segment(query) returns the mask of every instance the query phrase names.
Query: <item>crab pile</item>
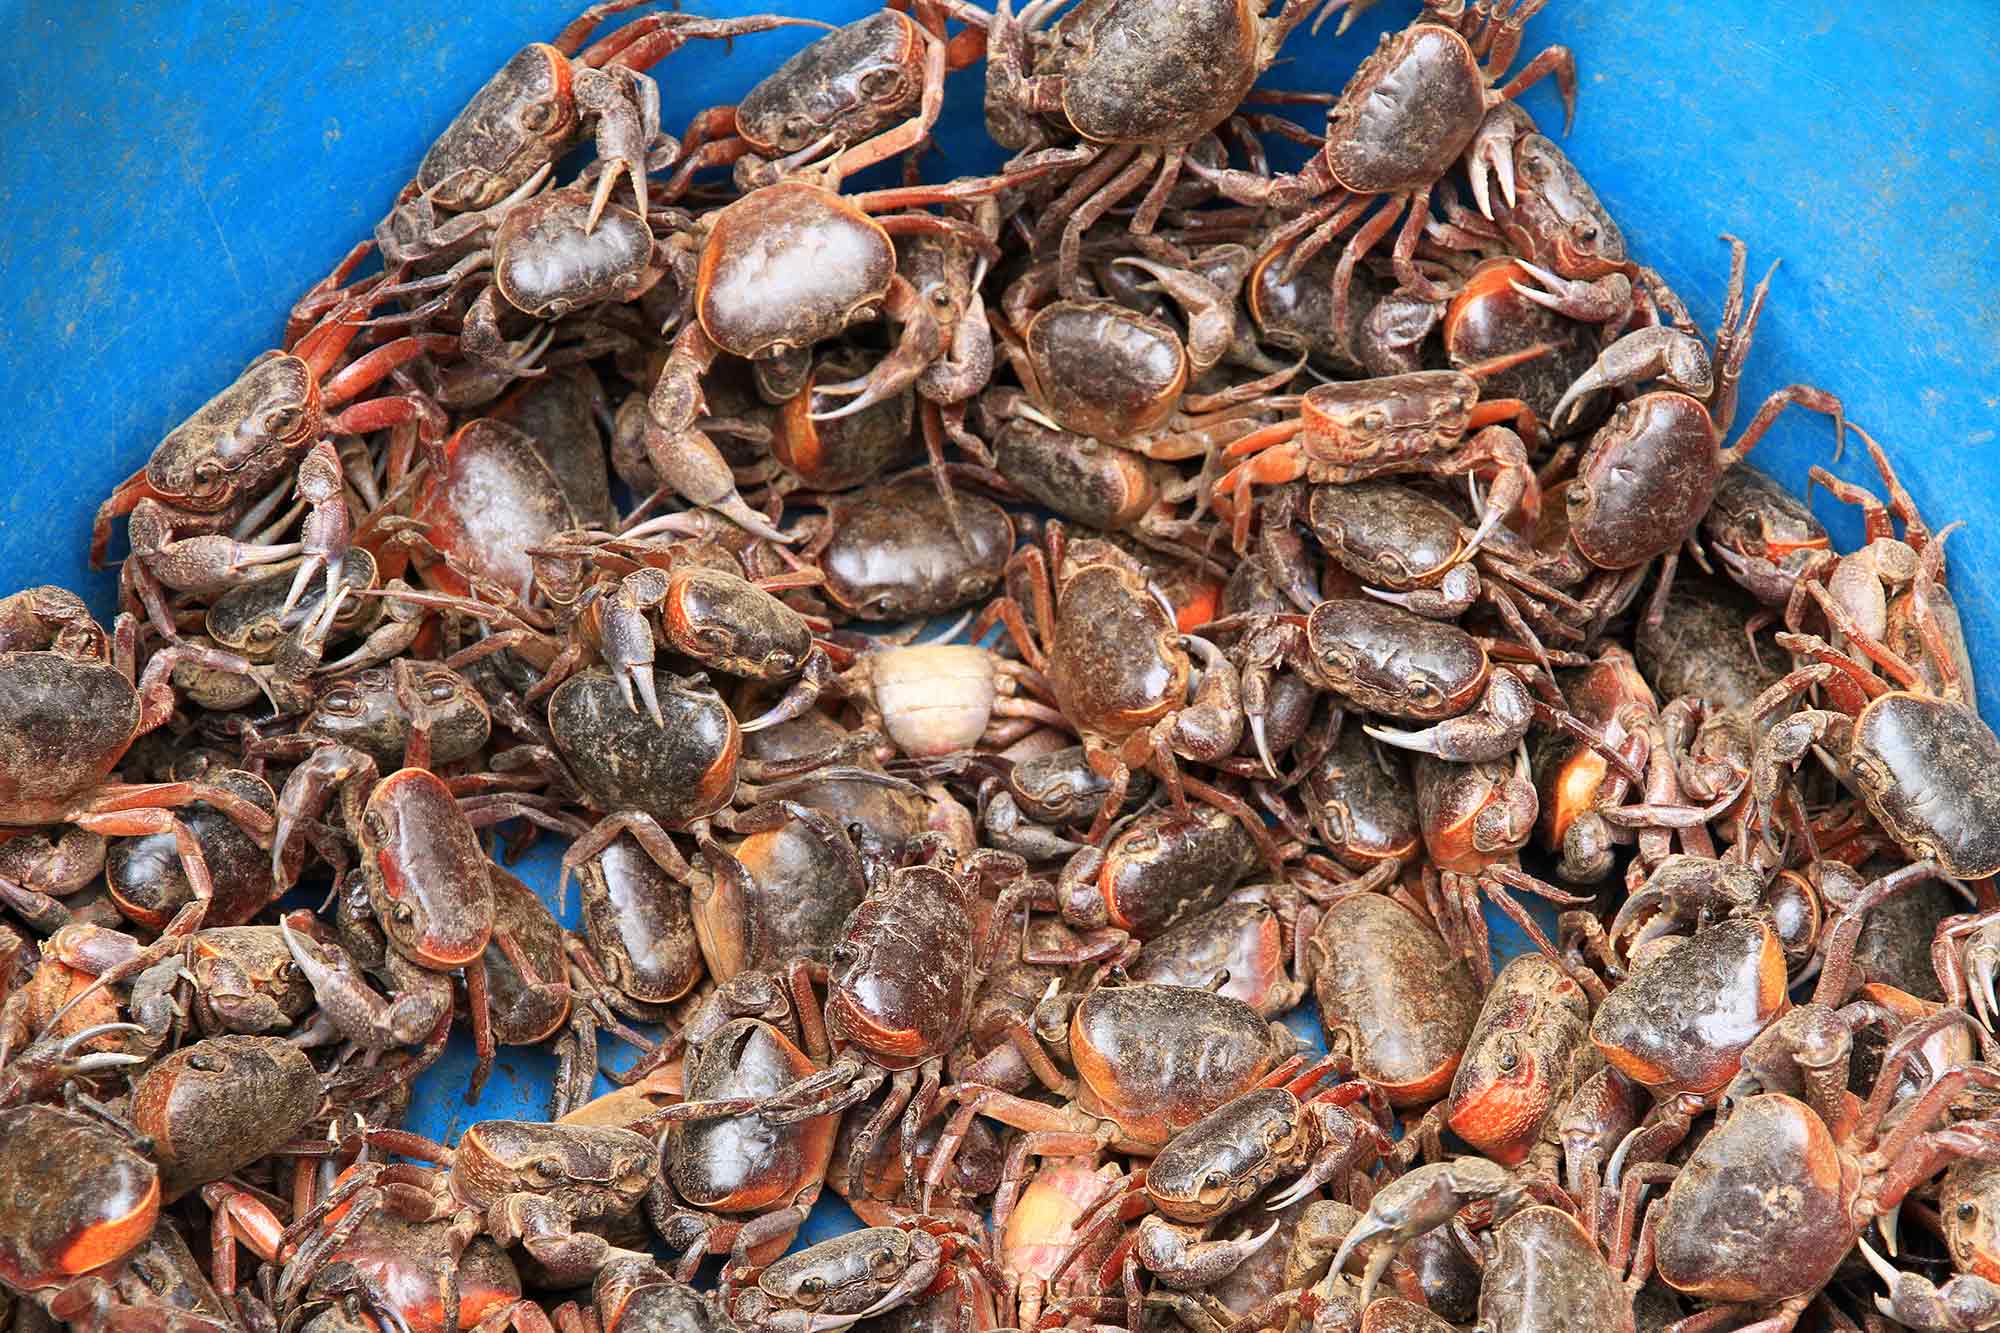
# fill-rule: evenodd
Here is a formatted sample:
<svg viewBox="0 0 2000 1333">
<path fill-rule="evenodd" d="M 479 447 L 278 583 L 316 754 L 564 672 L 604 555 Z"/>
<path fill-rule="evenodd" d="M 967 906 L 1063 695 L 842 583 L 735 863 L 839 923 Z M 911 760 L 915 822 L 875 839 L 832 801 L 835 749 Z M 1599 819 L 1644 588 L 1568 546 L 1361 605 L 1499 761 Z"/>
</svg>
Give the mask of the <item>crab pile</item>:
<svg viewBox="0 0 2000 1333">
<path fill-rule="evenodd" d="M 1524 41 L 1541 0 L 1430 0 L 1328 91 L 1269 93 L 1257 81 L 1342 0 L 903 1 L 841 28 L 778 14 L 716 19 L 613 0 L 509 59 L 435 141 L 373 234 L 298 298 L 278 344 L 167 436 L 97 513 L 93 557 L 128 533 L 109 628 L 74 593 L 42 586 L 0 600 L 0 1270 L 15 1328 L 358 1331 L 1302 1330 L 1973 1329 L 2000 1324 L 1999 739 L 1980 718 L 1937 530 L 1831 392 L 1794 384 L 1745 413 L 1737 389 L 1769 291 L 1734 240 L 1720 327 L 1701 328 L 1518 99 L 1544 79 L 1575 109 L 1571 53 Z M 470 1038 L 474 1103 L 502 1046 L 553 1049 L 546 1120 L 478 1119 L 446 1145 L 404 1129 L 455 1034 Z M 1857 436 L 1881 486 L 1812 477 L 1865 522 L 1866 546 L 1840 554 L 1809 507 L 1743 461 L 1787 407 L 1824 416 L 1829 457 Z M 803 26 L 806 44 L 730 107 L 667 106 L 658 71 Z M 919 169 L 946 101 L 981 85 L 997 171 L 937 183 Z M 802 1248 L 793 1241 L 827 1189 L 864 1225 Z M 561 873 L 532 886 L 507 867 L 539 839 L 561 842 Z M 1528 947 L 1496 970 L 1488 919 L 1512 921 Z"/>
</svg>

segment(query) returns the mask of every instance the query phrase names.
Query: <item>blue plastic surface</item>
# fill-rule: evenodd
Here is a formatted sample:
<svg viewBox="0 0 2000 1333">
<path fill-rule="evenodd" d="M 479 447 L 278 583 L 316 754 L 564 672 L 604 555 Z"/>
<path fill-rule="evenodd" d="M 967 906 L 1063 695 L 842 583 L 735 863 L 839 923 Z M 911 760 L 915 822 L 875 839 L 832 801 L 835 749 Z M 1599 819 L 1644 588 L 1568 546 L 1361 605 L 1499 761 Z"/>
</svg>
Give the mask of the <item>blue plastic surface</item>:
<svg viewBox="0 0 2000 1333">
<path fill-rule="evenodd" d="M 571 0 L 487 0 L 487 4 L 142 4 L 33 0 L 1 6 L 0 212 L 0 592 L 43 581 L 76 587 L 108 614 L 113 581 L 84 567 L 88 523 L 103 495 L 144 461 L 155 442 L 278 337 L 288 305 L 383 214 L 429 142 L 472 92 L 522 43 L 551 36 L 576 10 Z M 1527 53 L 1558 39 L 1573 48 L 1583 74 L 1577 128 L 1563 142 L 1647 261 L 1712 325 L 1728 271 L 1722 231 L 1745 239 L 1756 271 L 1783 259 L 1742 387 L 1746 414 L 1774 388 L 1803 380 L 1832 391 L 1889 449 L 1932 523 L 1968 521 L 1951 543 L 1953 579 L 1990 715 L 2000 715 L 1992 578 L 2000 569 L 2000 470 L 1993 462 L 2000 397 L 2000 223 L 2000 45 L 1989 0 L 1877 6 L 1782 0 L 1556 0 L 1528 27 Z M 669 128 L 744 91 L 811 34 L 792 30 L 684 50 L 657 68 Z M 471 1055 L 460 1043 L 424 1080 L 412 1127 L 447 1140 L 477 1117 L 539 1113 L 551 1064 L 537 1052 L 509 1051 L 477 1108 L 460 1096 Z M 1344 37 L 1297 35 L 1266 83 L 1287 88 L 1335 89 L 1382 31 L 1409 21 L 1409 0 L 1385 0 Z M 932 174 L 977 171 L 998 162 L 979 129 L 980 73 L 954 75 Z M 1791 413 L 1756 451 L 1755 462 L 1797 490 L 1811 464 L 1831 464 L 1831 434 L 1823 418 Z M 874 8 L 863 0 L 794 0 L 790 12 L 844 23 Z M 1816 507 L 1845 547 L 1858 541 L 1858 522 L 1822 495 Z M 523 869 L 531 883 L 553 890 L 553 851 L 543 847 Z M 1560 123 L 1553 93 L 1539 88 L 1526 103 L 1550 133 Z M 719 16 L 752 12 L 751 4 L 692 0 L 689 7 Z M 1866 458 L 1854 450 L 1836 472 L 1872 485 Z M 809 1237 L 843 1224 L 837 1205 L 822 1205 Z M 1496 921 L 1496 949 L 1519 951 L 1513 927 Z"/>
</svg>

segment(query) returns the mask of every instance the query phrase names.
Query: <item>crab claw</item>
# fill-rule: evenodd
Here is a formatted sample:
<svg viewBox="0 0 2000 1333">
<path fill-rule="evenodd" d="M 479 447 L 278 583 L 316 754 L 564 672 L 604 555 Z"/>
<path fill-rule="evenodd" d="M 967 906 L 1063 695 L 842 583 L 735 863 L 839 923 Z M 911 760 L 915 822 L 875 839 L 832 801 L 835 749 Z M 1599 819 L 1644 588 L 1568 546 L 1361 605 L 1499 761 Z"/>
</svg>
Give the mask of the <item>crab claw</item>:
<svg viewBox="0 0 2000 1333">
<path fill-rule="evenodd" d="M 119 1033 L 142 1033 L 146 1030 L 142 1025 L 126 1022 L 107 1022 L 76 1031 L 63 1040 L 58 1050 L 59 1054 L 67 1058 L 79 1047 L 99 1037 Z M 142 1062 L 142 1057 L 121 1057 L 122 1062 Z"/>
<path fill-rule="evenodd" d="M 515 378 L 530 378 L 542 376 L 546 369 L 538 364 L 553 342 L 556 331 L 554 324 L 546 324 L 527 337 L 504 344 L 504 354 L 486 358 L 486 365 Z"/>
<path fill-rule="evenodd" d="M 798 678 L 780 699 L 762 714 L 741 722 L 739 729 L 746 733 L 753 733 L 795 718 L 810 710 L 833 677 L 832 665 L 824 650 L 817 648 L 808 655 Z"/>
<path fill-rule="evenodd" d="M 1657 326 L 1632 332 L 1605 349 L 1594 363 L 1568 387 L 1548 419 L 1558 429 L 1568 422 L 1578 401 L 1597 390 L 1632 384 L 1648 379 L 1657 379 L 1667 386 L 1706 400 L 1713 388 L 1714 379 L 1708 351 L 1700 339 L 1669 326 Z"/>
<path fill-rule="evenodd" d="M 1310 29 L 1311 35 L 1317 37 L 1324 23 L 1337 11 L 1341 16 L 1334 33 L 1335 37 L 1344 35 L 1358 17 L 1372 7 L 1376 0 L 1327 0 L 1315 16 Z"/>
<path fill-rule="evenodd" d="M 1385 1234 L 1396 1237 L 1391 1244 L 1380 1248 L 1370 1259 L 1365 1271 L 1359 1300 L 1363 1309 L 1368 1304 L 1379 1281 L 1403 1243 L 1430 1228 L 1424 1227 L 1407 1232 L 1399 1223 L 1378 1216 L 1372 1205 L 1370 1211 L 1349 1230 L 1330 1267 L 1330 1273 L 1342 1271 L 1350 1254 L 1362 1244 Z"/>
<path fill-rule="evenodd" d="M 787 532 L 777 527 L 763 515 L 754 509 L 738 495 L 732 495 L 708 506 L 752 534 L 778 544 L 789 545 L 800 541 L 803 534 Z"/>
<path fill-rule="evenodd" d="M 905 386 L 901 383 L 895 383 L 895 376 L 882 374 L 880 366 L 868 375 L 837 383 L 813 386 L 815 396 L 842 397 L 852 396 L 852 400 L 839 408 L 811 412 L 809 416 L 812 421 L 829 421 L 856 414 L 892 397 Z"/>
<path fill-rule="evenodd" d="M 296 877 L 286 874 L 285 856 L 299 821 L 281 806 L 275 822 L 271 854 L 272 873 L 275 884 L 282 890 L 288 890 Z"/>
<path fill-rule="evenodd" d="M 1893 1288 L 1902 1274 L 1891 1265 L 1866 1241 L 1865 1236 L 1861 1236 L 1855 1241 L 1869 1265 L 1886 1284 Z M 1882 1312 L 1886 1315 L 1890 1312 L 1886 1309 Z"/>
<path fill-rule="evenodd" d="M 344 475 L 342 464 L 330 441 L 322 440 L 300 461 L 293 493 L 311 507 L 303 528 L 301 545 L 305 554 L 279 612 L 287 617 L 301 601 L 315 576 L 324 571 L 326 592 L 321 605 L 336 598 L 343 585 L 344 564 L 351 529 L 343 499 Z"/>
<path fill-rule="evenodd" d="M 98 1052 L 82 1056 L 68 1062 L 66 1068 L 70 1074 L 86 1076 L 146 1063 L 146 1057 L 134 1054 L 113 1052 Z"/>
<path fill-rule="evenodd" d="M 124 1033 L 144 1034 L 145 1027 L 131 1022 L 111 1022 L 87 1027 L 61 1037 L 51 1036 L 32 1043 L 10 1062 L 0 1079 L 7 1101 L 30 1100 L 46 1095 L 72 1077 L 91 1075 L 146 1063 L 147 1056 L 121 1052 L 92 1052 L 78 1055 L 79 1048 L 101 1037 Z"/>
<path fill-rule="evenodd" d="M 1995 977 L 2000 968 L 2000 922 L 1984 927 L 1971 937 L 1964 948 L 1964 968 L 1975 1015 L 1983 1026 L 1991 1029 L 1996 1016 L 2000 1016 L 2000 999 L 1996 999 Z"/>
<path fill-rule="evenodd" d="M 1919 1275 L 1898 1270 L 1875 1251 L 1863 1237 L 1856 1241 L 1870 1267 L 1889 1288 L 1888 1296 L 1875 1296 L 1876 1309 L 1900 1326 L 1930 1329 L 1959 1329 L 1992 1328 L 2000 1318 L 2000 1285 L 1975 1273 L 1959 1273 L 1940 1286 Z"/>
<path fill-rule="evenodd" d="M 1378 1248 L 1368 1261 L 1359 1300 L 1364 1309 L 1401 1246 L 1451 1220 L 1462 1206 L 1477 1199 L 1510 1198 L 1520 1189 L 1511 1172 L 1488 1159 L 1471 1157 L 1416 1168 L 1383 1188 L 1375 1197 L 1364 1217 L 1348 1232 L 1328 1272 L 1340 1272 L 1351 1254 L 1362 1244 L 1384 1235 L 1393 1237 L 1392 1243 Z"/>
<path fill-rule="evenodd" d="M 1329 1155 L 1324 1163 L 1299 1177 L 1283 1190 L 1271 1196 L 1266 1205 L 1267 1211 L 1278 1212 L 1306 1199 L 1331 1180 L 1347 1162 L 1345 1155 Z"/>
<path fill-rule="evenodd" d="M 1464 163 L 1469 185 L 1479 211 L 1490 222 L 1493 218 L 1490 191 L 1491 184 L 1497 181 L 1507 208 L 1514 208 L 1517 199 L 1514 166 L 1514 146 L 1520 134 L 1522 115 L 1512 103 L 1502 101 L 1489 111 L 1465 152 Z"/>
<path fill-rule="evenodd" d="M 473 302 L 463 317 L 459 348 L 465 360 L 483 380 L 494 379 L 503 384 L 514 379 L 539 377 L 545 372 L 538 364 L 554 340 L 555 324 L 547 322 L 537 324 L 532 332 L 519 339 L 509 340 L 503 336 L 500 320 L 505 302 L 497 287 L 488 285 Z M 441 297 L 428 304 L 436 305 L 448 298 Z"/>
<path fill-rule="evenodd" d="M 1017 403 L 1013 409 L 1016 415 L 1048 430 L 1062 432 L 1064 428 L 1058 422 L 1034 405 L 1024 399 Z"/>
<path fill-rule="evenodd" d="M 1021 10 L 1018 16 L 1018 23 L 1022 29 L 1031 31 L 1037 28 L 1057 9 L 1061 7 L 1063 0 L 1031 0 Z"/>
<path fill-rule="evenodd" d="M 670 587 L 666 575 L 658 569 L 644 568 L 625 576 L 614 595 L 600 602 L 600 655 L 605 658 L 625 702 L 636 713 L 642 705 L 656 727 L 664 727 L 653 678 L 655 639 L 646 613 L 662 604 Z"/>
<path fill-rule="evenodd" d="M 1630 279 L 1623 272 L 1613 272 L 1591 281 L 1566 279 L 1550 271 L 1518 259 L 1516 263 L 1534 278 L 1539 287 L 1512 280 L 1509 285 L 1523 298 L 1574 320 L 1587 323 L 1610 323 L 1628 316 L 1632 307 L 1632 287 Z"/>
<path fill-rule="evenodd" d="M 1268 1211 L 1281 1211 L 1299 1202 L 1309 1196 L 1325 1182 L 1316 1180 L 1311 1175 L 1300 1177 L 1284 1190 L 1271 1196 L 1266 1206 Z"/>
<path fill-rule="evenodd" d="M 656 421 L 647 429 L 646 452 L 663 484 L 697 506 L 715 511 L 752 534 L 778 544 L 793 544 L 804 534 L 787 534 L 747 503 L 737 490 L 732 472 L 711 439 L 699 429 L 663 430 Z"/>
<path fill-rule="evenodd" d="M 865 375 L 849 381 L 815 387 L 815 393 L 837 396 L 856 395 L 853 401 L 836 410 L 810 413 L 811 420 L 828 420 L 850 415 L 895 396 L 911 384 L 942 352 L 942 332 L 928 303 L 900 273 L 892 278 L 882 304 L 883 315 L 904 325 L 896 346 Z"/>
<path fill-rule="evenodd" d="M 1284 1224 L 1283 1219 L 1276 1219 L 1262 1232 L 1219 1243 L 1217 1253 L 1228 1257 L 1220 1259 L 1218 1264 L 1227 1263 L 1232 1272 L 1259 1252 L 1275 1237 Z"/>
<path fill-rule="evenodd" d="M 1265 1207 L 1275 1213 L 1303 1201 L 1347 1170 L 1365 1163 L 1368 1151 L 1386 1159 L 1394 1150 L 1394 1144 L 1371 1119 L 1351 1115 L 1344 1109 L 1324 1103 L 1314 1103 L 1308 1112 L 1319 1125 L 1321 1147 L 1305 1169 L 1287 1188 L 1270 1197 Z M 1342 1068 L 1343 1063 L 1330 1056 L 1317 1067 L 1322 1074 Z"/>
<path fill-rule="evenodd" d="M 256 544 L 241 542 L 222 534 L 186 539 L 176 545 L 178 549 L 186 552 L 186 558 L 177 561 L 171 572 L 175 580 L 167 585 L 180 591 L 217 590 L 247 581 L 259 567 L 287 560 L 300 555 L 305 546 L 298 542 Z"/>
<path fill-rule="evenodd" d="M 646 197 L 646 173 L 643 165 L 628 158 L 619 158 L 608 161 L 597 182 L 585 223 L 585 234 L 592 232 L 600 220 L 620 179 L 629 177 L 639 210 L 644 210 Z"/>
<path fill-rule="evenodd" d="M 283 915 L 279 921 L 282 936 L 300 972 L 305 976 L 317 1002 L 344 1038 L 365 1046 L 410 1045 L 421 1041 L 440 1015 L 425 1006 L 421 995 L 408 995 L 397 1002 L 385 1001 L 369 987 L 349 955 L 337 945 L 329 942 L 315 943 L 319 953 L 308 951 Z"/>
<path fill-rule="evenodd" d="M 1401 592 L 1364 585 L 1361 590 L 1364 595 L 1398 607 L 1428 619 L 1454 621 L 1473 605 L 1481 592 L 1481 580 L 1475 567 L 1467 561 L 1451 567 L 1434 586 Z"/>
<path fill-rule="evenodd" d="M 642 702 L 646 713 L 657 727 L 664 728 L 664 720 L 659 704 L 650 663 L 629 666 L 615 674 L 614 678 L 628 707 L 635 713 L 640 711 Z"/>
<path fill-rule="evenodd" d="M 340 613 L 356 590 L 344 583 L 329 583 L 330 596 L 324 599 L 314 614 L 300 624 L 292 640 L 293 651 L 302 652 L 315 666 L 323 654 L 326 641 Z M 330 570 L 330 577 L 339 578 L 339 572 Z"/>
<path fill-rule="evenodd" d="M 1249 724 L 1258 755 L 1268 775 L 1274 780 L 1278 780 L 1280 776 L 1269 746 L 1266 728 L 1266 717 L 1262 711 L 1249 716 Z"/>
<path fill-rule="evenodd" d="M 1367 735 L 1387 745 L 1456 762 L 1478 762 L 1502 758 L 1514 749 L 1520 738 L 1495 727 L 1491 722 L 1468 715 L 1449 719 L 1426 728 L 1411 731 L 1368 725 L 1363 728 Z"/>
<path fill-rule="evenodd" d="M 838 142 L 839 130 L 830 130 L 793 153 L 774 159 L 747 173 L 747 183 L 754 188 L 761 188 L 798 174 Z M 830 181 L 820 181 L 824 189 L 837 190 L 841 181 L 836 177 Z M 827 175 L 832 175 L 838 161 L 837 154 L 834 162 L 825 164 Z"/>
<path fill-rule="evenodd" d="M 1498 180 L 1505 203 L 1511 208 L 1515 201 L 1515 184 L 1512 168 L 1511 154 L 1494 152 L 1491 145 L 1476 142 L 1466 154 L 1465 165 L 1470 189 L 1480 213 L 1490 221 L 1493 217 L 1490 194 L 1492 181 Z"/>
<path fill-rule="evenodd" d="M 1533 472 L 1523 467 L 1503 466 L 1483 498 L 1479 496 L 1475 479 L 1468 475 L 1468 489 L 1480 520 L 1457 558 L 1462 568 L 1510 515 L 1518 510 L 1530 518 L 1539 511 L 1540 493 Z M 1503 426 L 1488 429 L 1506 431 Z"/>
<path fill-rule="evenodd" d="M 100 1052 L 50 1063 L 22 1064 L 35 1058 L 30 1051 L 8 1068 L 0 1089 L 9 1104 L 30 1101 L 56 1093 L 70 1078 L 92 1076 L 147 1063 L 148 1057 L 128 1053 Z"/>
<path fill-rule="evenodd" d="M 305 951 L 285 916 L 281 914 L 279 920 L 281 936 L 300 971 L 311 981 L 329 979 L 332 971 L 315 956 Z"/>
<path fill-rule="evenodd" d="M 1636 923 L 1663 906 L 1667 896 L 1659 889 L 1642 889 L 1628 896 L 1606 928 L 1606 932 L 1611 939 L 1617 940 Z"/>
<path fill-rule="evenodd" d="M 1650 1127 L 1642 1123 L 1629 1131 L 1622 1137 L 1605 1165 L 1604 1174 L 1604 1184 L 1607 1189 L 1617 1188 L 1622 1180 L 1624 1166 L 1637 1145 L 1647 1137 Z"/>
<path fill-rule="evenodd" d="M 700 510 L 684 510 L 653 516 L 623 529 L 618 535 L 626 539 L 635 540 L 663 535 L 698 537 L 707 535 L 710 529 L 703 519 Z"/>
<path fill-rule="evenodd" d="M 1186 344 L 1191 372 L 1200 375 L 1213 367 L 1230 348 L 1236 329 L 1235 299 L 1206 278 L 1189 271 L 1171 268 L 1142 257 L 1120 256 L 1112 264 L 1135 268 L 1154 277 L 1154 281 L 1143 285 L 1141 290 L 1162 291 L 1183 307 L 1188 325 Z"/>
<path fill-rule="evenodd" d="M 579 109 L 595 117 L 597 160 L 603 167 L 584 226 L 586 234 L 594 231 L 620 178 L 630 178 L 636 213 L 643 218 L 647 210 L 646 164 L 648 132 L 646 99 L 639 81 L 633 71 L 614 68 L 579 70 L 574 77 L 573 94 Z"/>
<path fill-rule="evenodd" d="M 907 1273 L 894 1282 L 877 1301 L 863 1309 L 852 1313 L 829 1314 L 817 1312 L 808 1314 L 799 1333 L 839 1333 L 864 1320 L 872 1318 L 904 1304 L 923 1287 L 934 1273 L 923 1273 L 924 1282 L 917 1282 Z"/>
</svg>

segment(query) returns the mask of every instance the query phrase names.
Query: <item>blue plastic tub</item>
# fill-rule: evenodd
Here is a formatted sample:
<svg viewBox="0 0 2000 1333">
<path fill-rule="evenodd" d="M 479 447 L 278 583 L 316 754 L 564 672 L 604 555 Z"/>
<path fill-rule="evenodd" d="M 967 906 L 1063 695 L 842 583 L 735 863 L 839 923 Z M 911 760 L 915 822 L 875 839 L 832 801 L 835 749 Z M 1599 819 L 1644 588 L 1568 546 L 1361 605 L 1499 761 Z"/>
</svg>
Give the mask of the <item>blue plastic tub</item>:
<svg viewBox="0 0 2000 1333">
<path fill-rule="evenodd" d="M 114 580 L 84 566 L 89 520 L 105 493 L 144 462 L 156 441 L 279 336 L 287 307 L 384 213 L 432 138 L 492 71 L 524 42 L 550 37 L 578 8 L 571 0 L 507 0 L 480 5 L 28 3 L 2 6 L 0 293 L 0 593 L 43 581 L 81 589 L 108 615 Z M 1727 273 L 1726 230 L 1747 241 L 1754 268 L 1783 260 L 1743 383 L 1746 411 L 1783 384 L 1808 381 L 1831 391 L 1887 446 L 1932 523 L 1968 521 L 1951 542 L 1951 570 L 1989 715 L 2000 715 L 2000 617 L 1988 592 L 2000 563 L 2000 469 L 1993 460 L 2000 403 L 2000 44 L 1990 0 L 1933 0 L 1917 6 L 1836 6 L 1773 0 L 1554 1 L 1528 28 L 1527 53 L 1558 39 L 1576 52 L 1583 86 L 1575 132 L 1562 142 L 1626 230 L 1638 258 L 1662 271 L 1707 327 L 1715 319 Z M 460 1096 L 471 1055 L 461 1042 L 422 1082 L 411 1127 L 447 1141 L 474 1118 L 540 1114 L 551 1064 L 539 1054 L 504 1049 L 497 1075 L 476 1108 Z M 787 29 L 722 46 L 699 43 L 656 68 L 669 128 L 744 91 L 811 34 Z M 1409 0 L 1385 0 L 1344 36 L 1296 34 L 1272 87 L 1336 89 L 1381 31 L 1409 21 Z M 978 71 L 953 76 L 932 172 L 975 172 L 999 160 L 982 138 Z M 1796 490 L 1812 464 L 1833 464 L 1824 419 L 1788 413 L 1753 458 Z M 844 23 L 874 8 L 864 0 L 801 0 L 788 12 Z M 1817 507 L 1844 546 L 1859 540 L 1852 514 L 1822 497 Z M 1553 92 L 1543 87 L 1526 100 L 1547 131 L 1560 125 Z M 543 847 L 524 870 L 531 883 L 553 890 L 553 854 Z M 848 1224 L 838 1204 L 823 1204 L 808 1237 Z M 688 7 L 721 16 L 753 12 L 751 4 L 693 0 Z M 1858 450 L 1834 470 L 1866 485 L 1875 480 Z M 1520 938 L 1499 922 L 1495 945 L 1511 954 Z"/>
</svg>

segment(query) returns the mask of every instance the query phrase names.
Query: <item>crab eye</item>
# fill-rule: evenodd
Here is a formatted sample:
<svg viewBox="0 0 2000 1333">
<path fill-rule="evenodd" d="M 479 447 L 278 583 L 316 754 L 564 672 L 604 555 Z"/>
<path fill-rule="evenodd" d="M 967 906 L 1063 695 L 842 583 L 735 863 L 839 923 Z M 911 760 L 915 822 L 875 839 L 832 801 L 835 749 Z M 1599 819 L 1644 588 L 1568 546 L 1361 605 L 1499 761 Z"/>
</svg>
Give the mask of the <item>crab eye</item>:
<svg viewBox="0 0 2000 1333">
<path fill-rule="evenodd" d="M 817 1306 L 824 1297 L 826 1285 L 824 1279 L 817 1276 L 807 1276 L 798 1283 L 794 1293 L 794 1299 L 798 1304 L 811 1308 Z"/>
<path fill-rule="evenodd" d="M 558 1157 L 545 1156 L 535 1159 L 530 1165 L 531 1169 L 538 1178 L 548 1182 L 560 1181 L 564 1175 L 564 1164 Z"/>
<path fill-rule="evenodd" d="M 1519 1066 L 1519 1057 L 1513 1045 L 1509 1043 L 1501 1048 L 1497 1061 L 1498 1068 L 1504 1073 L 1511 1073 Z"/>
<path fill-rule="evenodd" d="M 358 695 L 353 690 L 337 689 L 327 694 L 321 701 L 321 711 L 342 715 L 350 715 L 359 711 L 360 703 Z"/>
<path fill-rule="evenodd" d="M 1210 1172 L 1204 1177 L 1197 1194 L 1197 1202 L 1205 1206 L 1212 1206 L 1223 1202 L 1229 1195 L 1229 1181 L 1226 1174 L 1219 1170 Z"/>
<path fill-rule="evenodd" d="M 1406 696 L 1417 704 L 1434 705 L 1443 703 L 1444 693 L 1437 683 L 1421 673 L 1416 673 L 1411 676 L 1406 685 Z"/>
<path fill-rule="evenodd" d="M 527 130 L 538 133 L 551 127 L 556 119 L 556 108 L 551 102 L 536 102 L 530 104 L 523 109 L 520 116 L 520 123 Z"/>
<path fill-rule="evenodd" d="M 193 480 L 196 491 L 201 492 L 213 491 L 220 488 L 226 479 L 226 472 L 221 463 L 212 458 L 204 458 L 193 467 Z"/>
<path fill-rule="evenodd" d="M 271 409 L 263 418 L 262 425 L 264 433 L 273 436 L 283 436 L 292 432 L 298 425 L 302 416 L 301 410 L 297 406 L 289 405 Z"/>
<path fill-rule="evenodd" d="M 871 101 L 885 101 L 899 94 L 904 82 L 902 72 L 894 67 L 881 67 L 864 73 L 859 82 L 859 91 L 864 98 Z"/>
<path fill-rule="evenodd" d="M 1369 411 L 1362 416 L 1360 423 L 1363 430 L 1371 432 L 1376 432 L 1385 428 L 1388 423 L 1387 414 L 1378 409 Z"/>
<path fill-rule="evenodd" d="M 780 145 L 791 150 L 802 147 L 814 137 L 815 124 L 804 115 L 792 115 L 784 121 L 780 131 Z"/>
<path fill-rule="evenodd" d="M 448 702 L 456 693 L 455 682 L 440 678 L 435 678 L 425 687 L 424 696 L 427 702 L 436 703 Z"/>
<path fill-rule="evenodd" d="M 398 900 L 391 904 L 389 911 L 390 918 L 400 925 L 407 926 L 415 921 L 415 911 L 406 901 Z"/>
<path fill-rule="evenodd" d="M 871 1257 L 871 1267 L 876 1277 L 885 1279 L 894 1275 L 898 1270 L 899 1266 L 896 1254 L 893 1249 L 885 1246 L 876 1250 Z"/>
<path fill-rule="evenodd" d="M 1977 1204 L 1971 1201 L 1960 1202 L 1955 1211 L 1956 1217 L 1960 1222 L 1969 1223 L 1977 1218 L 1979 1211 Z"/>
</svg>

